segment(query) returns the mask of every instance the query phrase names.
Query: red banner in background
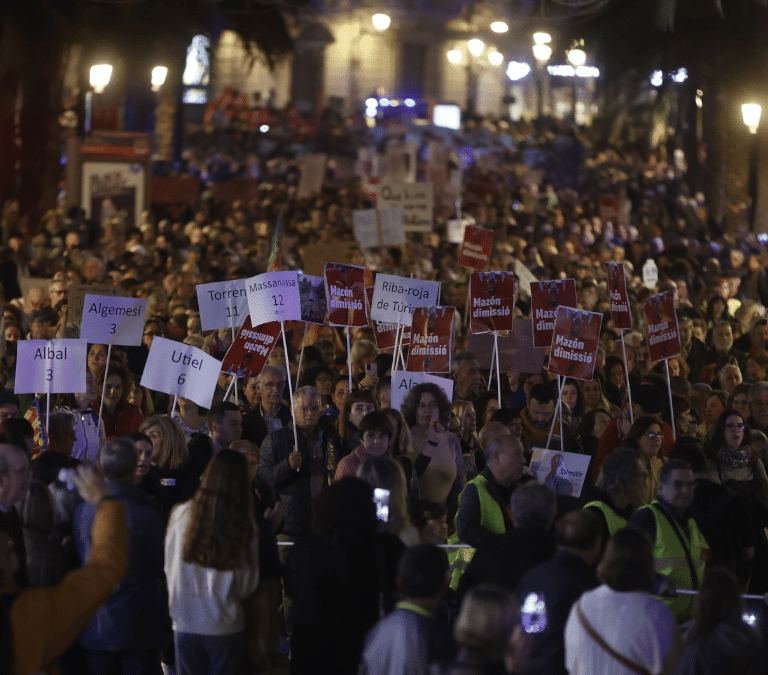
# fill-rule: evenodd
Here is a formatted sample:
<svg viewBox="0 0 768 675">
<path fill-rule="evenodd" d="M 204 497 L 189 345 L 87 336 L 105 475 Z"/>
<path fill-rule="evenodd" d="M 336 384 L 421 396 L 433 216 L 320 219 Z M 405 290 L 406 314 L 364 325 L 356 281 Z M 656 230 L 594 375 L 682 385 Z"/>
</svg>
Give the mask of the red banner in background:
<svg viewBox="0 0 768 675">
<path fill-rule="evenodd" d="M 257 376 L 263 368 L 270 354 L 280 335 L 281 329 L 280 322 L 270 322 L 254 328 L 248 315 L 236 338 L 228 350 L 223 360 L 221 371 L 235 375 L 239 378 L 248 378 Z"/>
<path fill-rule="evenodd" d="M 648 298 L 644 304 L 645 329 L 650 361 L 656 362 L 681 354 L 681 343 L 679 333 L 678 322 L 674 304 L 674 296 L 670 290 Z"/>
<path fill-rule="evenodd" d="M 493 272 L 477 272 L 472 274 L 470 278 L 470 332 L 476 334 L 489 332 L 508 331 L 512 329 L 517 291 L 517 282 L 512 273 L 495 271 Z"/>
<path fill-rule="evenodd" d="M 455 307 L 431 307 L 415 309 L 411 329 L 411 344 L 409 351 L 406 370 L 433 373 L 449 373 L 451 368 L 451 358 L 454 340 L 454 319 Z"/>
<path fill-rule="evenodd" d="M 470 225 L 465 228 L 464 235 L 464 239 L 459 254 L 459 265 L 480 271 L 484 271 L 488 267 L 493 246 L 494 240 L 494 235 L 493 231 Z"/>
<path fill-rule="evenodd" d="M 556 311 L 559 306 L 576 308 L 577 301 L 575 279 L 566 279 L 535 282 L 531 282 L 530 288 L 531 292 L 531 310 L 534 347 L 550 347 L 552 343 L 552 337 L 555 324 Z"/>
<path fill-rule="evenodd" d="M 599 344 L 603 314 L 562 306 L 557 308 L 548 369 L 550 373 L 581 380 L 593 380 L 597 349 Z"/>
<path fill-rule="evenodd" d="M 607 279 L 611 311 L 611 315 L 615 328 L 622 329 L 632 329 L 632 315 L 629 302 L 624 265 L 622 263 L 608 262 L 605 265 L 607 269 Z"/>
<path fill-rule="evenodd" d="M 330 325 L 343 326 L 368 326 L 368 319 L 366 309 L 365 286 L 365 268 L 357 266 L 334 263 L 326 263 L 324 271 L 327 303 L 328 321 Z"/>
</svg>

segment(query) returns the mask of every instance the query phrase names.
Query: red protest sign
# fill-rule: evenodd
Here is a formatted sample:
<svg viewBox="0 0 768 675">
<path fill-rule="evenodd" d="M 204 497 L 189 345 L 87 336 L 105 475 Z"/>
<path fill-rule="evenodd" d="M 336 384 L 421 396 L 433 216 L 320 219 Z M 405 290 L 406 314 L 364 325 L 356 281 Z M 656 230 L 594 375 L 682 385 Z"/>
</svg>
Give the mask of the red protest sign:
<svg viewBox="0 0 768 675">
<path fill-rule="evenodd" d="M 670 290 L 648 298 L 644 304 L 645 327 L 650 361 L 656 362 L 681 354 L 681 345 L 677 317 L 674 304 L 674 296 Z"/>
<path fill-rule="evenodd" d="M 632 329 L 632 314 L 630 308 L 628 294 L 626 284 L 626 277 L 623 263 L 607 262 L 605 265 L 607 269 L 607 278 L 612 319 L 615 327 L 621 329 Z"/>
<path fill-rule="evenodd" d="M 222 372 L 233 374 L 240 378 L 257 376 L 263 368 L 281 332 L 281 322 L 270 322 L 254 328 L 248 315 L 235 340 L 227 351 L 222 364 Z"/>
<path fill-rule="evenodd" d="M 619 195 L 614 195 L 605 194 L 600 196 L 599 201 L 599 216 L 603 222 L 611 222 L 615 224 L 618 223 L 620 204 Z"/>
<path fill-rule="evenodd" d="M 345 326 L 368 326 L 368 320 L 366 311 L 365 288 L 365 267 L 326 262 L 324 271 L 328 312 L 328 321 L 330 325 Z"/>
<path fill-rule="evenodd" d="M 494 235 L 493 231 L 474 226 L 466 226 L 464 233 L 464 240 L 459 255 L 459 264 L 464 267 L 468 267 L 479 271 L 483 271 L 488 267 L 494 240 Z"/>
<path fill-rule="evenodd" d="M 409 351 L 406 370 L 411 371 L 434 373 L 449 373 L 451 366 L 451 355 L 453 350 L 454 332 L 454 319 L 455 307 L 431 307 L 415 309 L 411 329 L 411 344 Z"/>
<path fill-rule="evenodd" d="M 474 334 L 490 332 L 507 331 L 512 329 L 515 302 L 517 293 L 517 281 L 510 272 L 474 272 L 470 278 L 470 332 Z"/>
<path fill-rule="evenodd" d="M 377 347 L 381 351 L 387 351 L 394 350 L 395 346 L 398 324 L 386 323 L 381 322 L 371 319 L 371 322 Z M 402 326 L 401 344 L 405 346 L 410 344 L 411 331 L 410 327 Z M 366 287 L 366 294 L 370 317 L 370 309 L 373 297 L 374 287 Z"/>
<path fill-rule="evenodd" d="M 549 347 L 552 343 L 552 336 L 555 323 L 556 310 L 560 306 L 575 308 L 577 303 L 575 279 L 566 279 L 535 282 L 531 282 L 530 286 L 531 296 L 531 311 L 534 347 Z"/>
<path fill-rule="evenodd" d="M 555 322 L 548 369 L 551 373 L 582 380 L 592 380 L 602 324 L 602 314 L 568 307 L 561 306 L 556 309 Z"/>
</svg>

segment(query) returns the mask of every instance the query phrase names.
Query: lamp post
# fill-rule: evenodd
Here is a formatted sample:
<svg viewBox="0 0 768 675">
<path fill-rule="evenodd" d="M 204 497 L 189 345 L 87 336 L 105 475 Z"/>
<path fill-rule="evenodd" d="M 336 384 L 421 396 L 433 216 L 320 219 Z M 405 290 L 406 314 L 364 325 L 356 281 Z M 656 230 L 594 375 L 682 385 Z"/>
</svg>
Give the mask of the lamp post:
<svg viewBox="0 0 768 675">
<path fill-rule="evenodd" d="M 573 66 L 574 70 L 586 64 L 587 56 L 583 48 L 584 44 L 584 40 L 576 40 L 566 52 L 566 57 L 569 63 Z M 578 78 L 574 75 L 573 79 L 572 96 L 572 108 L 574 123 L 576 123 L 576 112 L 578 96 Z"/>
<path fill-rule="evenodd" d="M 551 41 L 551 35 L 545 32 L 537 32 L 533 34 L 533 43 L 532 50 L 537 66 L 538 119 L 543 118 L 544 110 L 544 85 L 543 81 L 544 75 L 544 69 L 552 54 Z"/>
<path fill-rule="evenodd" d="M 486 65 L 496 68 L 502 65 L 505 56 L 493 46 L 487 46 L 480 38 L 471 38 L 463 46 L 453 48 L 446 53 L 446 57 L 451 64 L 457 66 L 461 64 L 466 57 L 466 115 L 474 115 L 477 110 L 478 82 L 481 69 Z"/>
<path fill-rule="evenodd" d="M 751 202 L 749 221 L 750 228 L 754 230 L 758 191 L 758 137 L 757 135 L 762 111 L 760 103 L 744 103 L 741 108 L 744 123 L 747 127 L 752 138 L 751 141 L 748 188 L 748 192 Z"/>
<path fill-rule="evenodd" d="M 370 56 L 370 53 L 364 54 L 364 50 L 361 44 L 364 38 L 372 39 L 370 29 L 360 23 L 358 34 L 350 41 L 350 61 L 349 76 L 350 108 L 354 111 L 361 102 L 359 77 L 360 65 L 363 56 Z M 391 17 L 385 13 L 376 13 L 371 16 L 370 20 L 373 27 L 377 33 L 383 33 L 388 30 L 391 24 Z"/>
</svg>

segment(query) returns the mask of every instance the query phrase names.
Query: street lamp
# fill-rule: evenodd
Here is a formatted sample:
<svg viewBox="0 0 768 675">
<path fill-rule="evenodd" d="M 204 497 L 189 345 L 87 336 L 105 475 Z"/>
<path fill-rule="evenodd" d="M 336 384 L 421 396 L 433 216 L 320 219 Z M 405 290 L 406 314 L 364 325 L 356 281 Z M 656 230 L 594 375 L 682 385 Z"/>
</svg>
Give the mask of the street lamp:
<svg viewBox="0 0 768 675">
<path fill-rule="evenodd" d="M 508 32 L 509 28 L 507 23 L 503 21 L 495 21 L 490 24 L 490 28 L 494 33 L 498 33 L 500 34 Z"/>
<path fill-rule="evenodd" d="M 544 113 L 544 85 L 543 81 L 544 75 L 544 69 L 552 54 L 552 49 L 550 45 L 552 39 L 550 34 L 540 31 L 533 34 L 533 43 L 532 50 L 537 66 L 537 77 L 536 79 L 538 99 L 538 117 L 541 119 Z"/>
<path fill-rule="evenodd" d="M 463 54 L 460 49 L 455 49 L 455 48 L 448 51 L 446 55 L 449 62 L 454 65 L 458 65 L 462 62 L 463 58 Z"/>
<path fill-rule="evenodd" d="M 479 57 L 483 52 L 485 48 L 485 44 L 480 38 L 474 38 L 467 41 L 467 48 L 471 55 L 475 57 Z"/>
<path fill-rule="evenodd" d="M 372 16 L 372 23 L 375 29 L 379 31 L 383 31 L 389 28 L 391 21 L 391 17 L 384 13 L 377 13 Z"/>
<path fill-rule="evenodd" d="M 108 64 L 97 64 L 90 67 L 89 82 L 95 93 L 103 93 L 111 78 L 113 67 Z"/>
<path fill-rule="evenodd" d="M 587 57 L 584 47 L 584 40 L 576 40 L 566 52 L 566 57 L 569 63 L 576 69 L 585 65 Z M 574 76 L 572 91 L 572 107 L 574 123 L 576 122 L 578 93 L 578 78 Z"/>
<path fill-rule="evenodd" d="M 488 52 L 487 57 L 489 62 L 492 66 L 496 67 L 500 66 L 503 62 L 504 58 L 502 53 L 494 49 Z"/>
<path fill-rule="evenodd" d="M 157 66 L 153 68 L 151 75 L 151 87 L 152 91 L 156 92 L 160 90 L 165 81 L 167 77 L 168 72 L 168 68 L 164 66 Z"/>
<path fill-rule="evenodd" d="M 750 228 L 754 230 L 758 192 L 758 140 L 757 133 L 760 121 L 762 109 L 760 104 L 754 102 L 742 104 L 742 115 L 744 123 L 748 128 L 752 139 L 750 154 L 750 158 L 748 188 L 751 204 L 749 216 L 749 222 Z"/>
</svg>

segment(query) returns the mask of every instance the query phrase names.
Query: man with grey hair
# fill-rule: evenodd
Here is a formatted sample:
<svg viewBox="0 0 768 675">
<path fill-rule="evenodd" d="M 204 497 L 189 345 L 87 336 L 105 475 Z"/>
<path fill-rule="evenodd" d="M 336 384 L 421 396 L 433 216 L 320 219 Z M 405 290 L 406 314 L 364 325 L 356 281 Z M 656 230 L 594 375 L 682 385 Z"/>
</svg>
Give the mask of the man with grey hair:
<svg viewBox="0 0 768 675">
<path fill-rule="evenodd" d="M 468 351 L 456 353 L 452 360 L 452 378 L 454 382 L 453 400 L 465 400 L 472 401 L 476 399 L 482 388 L 483 384 L 483 380 L 478 362 L 474 355 Z"/>
<path fill-rule="evenodd" d="M 286 380 L 285 369 L 280 366 L 266 364 L 257 377 L 261 398 L 261 404 L 250 411 L 243 417 L 243 439 L 251 441 L 260 446 L 264 439 L 270 434 L 282 428 L 291 426 L 291 410 L 289 406 L 282 403 Z"/>
<path fill-rule="evenodd" d="M 645 484 L 648 474 L 644 464 L 638 451 L 630 448 L 618 448 L 604 460 L 596 485 L 598 492 L 598 498 L 586 504 L 584 508 L 596 514 L 600 519 L 603 526 L 603 541 L 607 542 L 608 538 L 625 526 L 632 513 L 644 503 L 645 491 Z"/>
<path fill-rule="evenodd" d="M 164 524 L 158 507 L 143 491 L 134 485 L 138 454 L 135 444 L 127 438 L 116 438 L 107 442 L 98 453 L 98 464 L 114 498 L 123 503 L 127 512 L 130 544 L 128 573 L 112 595 L 98 610 L 82 632 L 80 642 L 85 649 L 89 673 L 134 672 L 149 675 L 160 675 L 160 649 L 169 637 L 170 622 L 163 592 Z M 91 503 L 83 503 L 75 512 L 73 527 L 75 545 L 82 563 L 87 565 L 93 548 L 92 533 L 97 507 Z"/>
<path fill-rule="evenodd" d="M 487 537 L 479 543 L 471 562 L 461 579 L 459 589 L 461 593 L 480 583 L 498 584 L 513 591 L 528 570 L 550 558 L 555 552 L 555 543 L 551 528 L 556 514 L 557 502 L 555 493 L 545 485 L 531 482 L 516 489 L 512 494 L 510 504 L 514 527 L 499 537 Z"/>
<path fill-rule="evenodd" d="M 748 422 L 751 429 L 768 433 L 768 382 L 756 382 L 750 386 L 748 394 L 748 403 L 750 411 L 750 415 Z"/>
</svg>

